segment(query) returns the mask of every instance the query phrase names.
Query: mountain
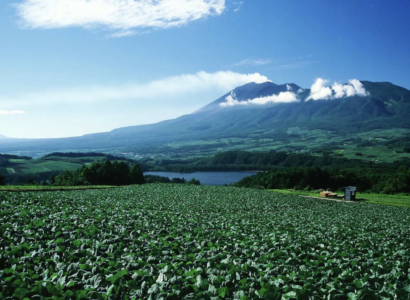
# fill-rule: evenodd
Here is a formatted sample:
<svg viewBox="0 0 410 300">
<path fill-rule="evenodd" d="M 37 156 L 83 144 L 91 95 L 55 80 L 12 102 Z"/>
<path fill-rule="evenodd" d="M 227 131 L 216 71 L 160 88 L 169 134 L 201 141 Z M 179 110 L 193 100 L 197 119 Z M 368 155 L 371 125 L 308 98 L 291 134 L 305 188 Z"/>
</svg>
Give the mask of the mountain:
<svg viewBox="0 0 410 300">
<path fill-rule="evenodd" d="M 245 138 L 256 133 L 263 138 L 269 137 L 274 139 L 284 133 L 288 128 L 297 126 L 312 129 L 320 129 L 336 131 L 345 134 L 361 132 L 375 129 L 406 128 L 410 129 L 410 91 L 388 82 L 379 82 L 361 81 L 364 89 L 369 93 L 365 96 L 356 95 L 328 100 L 315 100 L 307 101 L 311 91 L 300 87 L 293 83 L 279 85 L 269 82 L 259 84 L 251 83 L 238 87 L 193 113 L 174 119 L 153 124 L 127 127 L 115 129 L 110 132 L 91 134 L 73 138 L 47 139 L 38 140 L 32 139 L 23 140 L 19 139 L 0 139 L 0 151 L 16 151 L 22 149 L 55 151 L 69 149 L 93 149 L 131 147 L 138 147 L 146 145 L 161 145 L 166 143 L 182 141 L 190 141 L 228 137 L 236 137 Z M 287 103 L 269 103 L 261 105 L 246 103 L 252 100 L 281 95 L 291 92 L 298 97 L 299 101 Z M 224 106 L 230 96 L 239 105 Z"/>
</svg>

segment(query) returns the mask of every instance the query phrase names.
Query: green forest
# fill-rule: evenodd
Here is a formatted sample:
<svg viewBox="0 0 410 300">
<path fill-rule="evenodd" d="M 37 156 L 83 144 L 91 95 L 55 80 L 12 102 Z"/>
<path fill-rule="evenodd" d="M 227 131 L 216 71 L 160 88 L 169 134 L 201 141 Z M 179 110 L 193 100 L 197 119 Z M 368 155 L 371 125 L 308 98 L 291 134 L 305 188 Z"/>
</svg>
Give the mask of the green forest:
<svg viewBox="0 0 410 300">
<path fill-rule="evenodd" d="M 138 163 L 131 167 L 123 161 L 116 161 L 112 162 L 107 159 L 104 163 L 95 162 L 90 166 L 84 165 L 75 171 L 66 170 L 63 175 L 53 176 L 50 179 L 50 183 L 59 186 L 70 186 L 93 185 L 118 185 L 141 184 L 145 182 L 142 170 Z"/>
</svg>

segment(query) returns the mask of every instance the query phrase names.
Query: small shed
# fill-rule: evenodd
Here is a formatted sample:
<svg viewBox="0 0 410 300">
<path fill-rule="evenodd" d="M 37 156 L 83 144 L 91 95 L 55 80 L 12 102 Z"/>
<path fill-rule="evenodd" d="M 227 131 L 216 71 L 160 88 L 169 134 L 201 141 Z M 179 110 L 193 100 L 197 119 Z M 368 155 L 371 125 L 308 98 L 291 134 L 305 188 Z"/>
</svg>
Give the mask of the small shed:
<svg viewBox="0 0 410 300">
<path fill-rule="evenodd" d="M 344 187 L 344 199 L 347 200 L 356 200 L 356 187 L 352 186 L 347 186 L 349 187 Z"/>
</svg>

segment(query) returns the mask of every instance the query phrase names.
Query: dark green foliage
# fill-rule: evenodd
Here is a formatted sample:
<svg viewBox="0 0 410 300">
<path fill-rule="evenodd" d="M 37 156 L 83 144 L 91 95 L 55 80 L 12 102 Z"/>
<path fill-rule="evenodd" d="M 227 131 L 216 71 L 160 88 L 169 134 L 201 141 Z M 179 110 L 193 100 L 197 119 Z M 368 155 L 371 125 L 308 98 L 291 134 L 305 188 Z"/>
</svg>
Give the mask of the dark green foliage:
<svg viewBox="0 0 410 300">
<path fill-rule="evenodd" d="M 147 183 L 170 183 L 170 179 L 167 177 L 155 175 L 144 175 L 145 181 Z"/>
<path fill-rule="evenodd" d="M 183 178 L 178 178 L 176 177 L 171 179 L 170 183 L 174 183 L 181 184 L 186 183 L 186 180 Z"/>
<path fill-rule="evenodd" d="M 4 158 L 0 157 L 0 167 L 5 167 L 9 165 L 9 160 L 6 158 Z"/>
<path fill-rule="evenodd" d="M 132 168 L 130 174 L 130 180 L 132 184 L 141 184 L 145 183 L 145 181 L 142 170 L 141 166 L 139 164 L 135 164 Z"/>
<path fill-rule="evenodd" d="M 61 152 L 53 152 L 42 157 L 48 160 L 63 160 L 63 162 L 65 158 L 72 159 L 76 159 L 76 161 L 82 161 L 80 160 L 89 161 L 91 157 L 92 158 L 99 159 L 104 158 L 104 160 L 108 160 L 112 161 L 117 160 L 122 160 L 130 162 L 134 162 L 134 160 L 130 159 L 120 156 L 115 156 L 110 154 L 95 152 L 65 152 L 67 153 Z"/>
<path fill-rule="evenodd" d="M 0 158 L 3 158 L 8 160 L 9 159 L 21 159 L 30 160 L 34 158 L 27 156 L 9 155 L 11 154 L 0 154 Z"/>
<path fill-rule="evenodd" d="M 171 180 L 167 177 L 155 175 L 146 175 L 144 176 L 146 184 L 147 183 L 171 183 L 184 184 L 184 183 L 196 185 L 200 185 L 200 181 L 194 178 L 190 179 L 192 180 L 187 181 L 183 178 L 174 178 Z"/>
<path fill-rule="evenodd" d="M 31 173 L 26 173 L 6 174 L 4 175 L 5 179 L 5 183 L 11 185 L 16 185 L 25 184 L 29 181 L 36 183 L 39 183 L 45 180 L 49 180 L 50 178 L 54 176 L 60 175 L 64 172 L 62 171 L 45 171 L 47 172 Z"/>
<path fill-rule="evenodd" d="M 90 167 L 85 165 L 81 168 L 75 171 L 65 171 L 62 175 L 53 177 L 54 185 L 63 186 L 100 185 L 119 185 L 140 184 L 144 184 L 144 178 L 140 165 L 136 164 L 130 169 L 129 165 L 122 161 L 116 161 L 112 162 L 108 160 L 102 163 L 94 162 Z"/>
<path fill-rule="evenodd" d="M 3 192 L 0 197 L 0 299 L 251 299 L 407 299 L 410 291 L 410 209 L 355 203 L 339 203 L 323 200 L 313 200 L 263 191 L 225 187 L 210 187 L 187 185 L 156 184 L 100 191 L 38 192 L 13 193 Z"/>
<path fill-rule="evenodd" d="M 260 172 L 255 175 L 243 178 L 240 182 L 234 184 L 235 186 L 242 187 L 251 187 L 262 186 L 268 189 L 318 189 L 320 188 L 325 189 L 338 190 L 350 185 L 357 186 L 358 190 L 363 192 L 366 191 L 376 193 L 390 194 L 399 193 L 410 193 L 410 170 L 407 166 L 402 166 L 397 169 L 392 170 L 380 168 L 348 168 L 344 169 L 334 168 L 294 168 L 275 170 L 267 172 Z"/>
<path fill-rule="evenodd" d="M 4 185 L 5 184 L 4 179 L 4 177 L 0 171 L 0 185 Z"/>
<path fill-rule="evenodd" d="M 320 155 L 316 156 L 309 154 L 290 153 L 282 152 L 259 152 L 237 151 L 225 151 L 217 154 L 211 157 L 202 158 L 187 164 L 167 164 L 162 170 L 179 172 L 200 171 L 210 171 L 245 170 L 270 170 L 275 167 L 281 167 L 285 168 L 294 167 L 322 167 L 329 166 L 350 167 L 365 166 L 371 164 L 361 161 L 354 161 L 343 158 L 332 156 L 325 152 Z"/>
<path fill-rule="evenodd" d="M 187 182 L 188 184 L 199 185 L 200 185 L 200 181 L 194 178 L 193 178 L 188 181 Z"/>
<path fill-rule="evenodd" d="M 31 157 L 25 156 L 21 156 L 5 154 L 0 154 L 0 167 L 8 167 L 13 165 L 13 163 L 10 163 L 9 159 L 17 159 L 30 160 L 33 158 Z"/>
</svg>

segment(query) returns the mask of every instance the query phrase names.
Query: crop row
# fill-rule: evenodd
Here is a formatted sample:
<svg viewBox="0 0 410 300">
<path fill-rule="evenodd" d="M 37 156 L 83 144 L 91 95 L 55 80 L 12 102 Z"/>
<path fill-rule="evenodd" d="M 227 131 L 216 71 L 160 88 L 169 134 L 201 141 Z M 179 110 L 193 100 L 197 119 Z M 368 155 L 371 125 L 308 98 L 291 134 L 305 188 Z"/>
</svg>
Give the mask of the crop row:
<svg viewBox="0 0 410 300">
<path fill-rule="evenodd" d="M 222 187 L 151 184 L 110 190 L 92 190 L 84 191 L 0 193 L 0 299 L 279 299 L 408 299 L 410 291 L 410 209 L 354 203 L 340 203 L 322 200 L 311 200 L 299 197 L 257 190 Z"/>
</svg>

